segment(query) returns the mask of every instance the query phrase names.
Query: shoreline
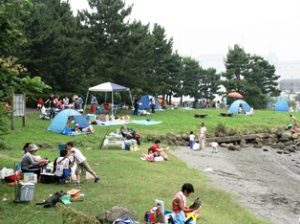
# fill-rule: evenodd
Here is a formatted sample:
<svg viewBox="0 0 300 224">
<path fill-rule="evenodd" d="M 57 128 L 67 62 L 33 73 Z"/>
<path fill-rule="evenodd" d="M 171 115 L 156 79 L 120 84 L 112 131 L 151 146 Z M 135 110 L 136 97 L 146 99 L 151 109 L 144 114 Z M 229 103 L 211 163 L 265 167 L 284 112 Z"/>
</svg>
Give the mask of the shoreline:
<svg viewBox="0 0 300 224">
<path fill-rule="evenodd" d="M 278 154 L 276 149 L 264 146 L 264 150 L 252 147 L 244 148 L 240 151 L 230 151 L 224 148 L 219 148 L 219 153 L 212 153 L 210 148 L 200 151 L 192 151 L 185 147 L 177 147 L 170 152 L 175 155 L 178 159 L 183 160 L 190 167 L 206 173 L 212 181 L 212 186 L 229 193 L 244 207 L 250 209 L 253 213 L 259 217 L 270 221 L 275 224 L 296 224 L 300 216 L 300 152 L 289 154 Z"/>
</svg>

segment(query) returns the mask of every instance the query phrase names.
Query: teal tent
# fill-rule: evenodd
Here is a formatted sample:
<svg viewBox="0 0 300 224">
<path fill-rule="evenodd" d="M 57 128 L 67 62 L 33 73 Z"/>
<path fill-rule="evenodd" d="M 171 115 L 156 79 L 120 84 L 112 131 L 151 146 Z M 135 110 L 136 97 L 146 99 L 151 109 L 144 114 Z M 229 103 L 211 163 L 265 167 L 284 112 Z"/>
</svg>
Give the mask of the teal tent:
<svg viewBox="0 0 300 224">
<path fill-rule="evenodd" d="M 275 111 L 283 112 L 287 112 L 289 111 L 289 107 L 287 101 L 281 99 L 277 101 L 275 105 Z"/>
<path fill-rule="evenodd" d="M 65 109 L 57 114 L 53 120 L 48 128 L 49 131 L 52 131 L 56 133 L 63 133 L 66 127 L 69 117 L 73 117 L 74 120 L 76 124 L 78 124 L 80 128 L 85 128 L 89 126 L 90 125 L 86 118 L 84 118 L 82 114 L 75 110 L 71 109 Z"/>
<path fill-rule="evenodd" d="M 141 97 L 138 102 L 139 104 L 139 109 L 142 110 L 146 110 L 150 109 L 150 101 L 151 99 L 154 100 L 155 104 L 155 109 L 157 110 L 161 109 L 161 107 L 158 101 L 154 96 L 149 95 L 145 95 Z"/>
<path fill-rule="evenodd" d="M 239 107 L 243 107 L 242 108 L 244 112 L 245 113 L 250 112 L 251 108 L 247 102 L 243 100 L 238 100 L 234 101 L 231 105 L 229 109 L 229 113 L 237 114 L 239 111 Z"/>
</svg>

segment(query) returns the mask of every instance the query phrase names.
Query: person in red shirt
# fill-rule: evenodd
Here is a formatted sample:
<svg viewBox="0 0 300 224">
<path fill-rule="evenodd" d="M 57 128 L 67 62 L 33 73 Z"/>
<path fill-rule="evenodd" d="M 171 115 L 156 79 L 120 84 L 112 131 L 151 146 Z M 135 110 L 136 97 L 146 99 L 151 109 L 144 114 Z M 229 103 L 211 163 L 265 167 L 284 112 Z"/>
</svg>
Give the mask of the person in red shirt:
<svg viewBox="0 0 300 224">
<path fill-rule="evenodd" d="M 42 106 L 43 108 L 44 103 L 42 98 L 39 98 L 37 101 L 37 110 L 41 110 Z"/>
<path fill-rule="evenodd" d="M 148 154 L 153 153 L 154 155 L 154 156 L 158 157 L 156 156 L 161 156 L 164 160 L 168 160 L 168 158 L 167 154 L 166 154 L 164 149 L 160 148 L 160 142 L 161 142 L 160 140 L 156 140 L 154 144 L 152 145 L 151 146 L 148 150 Z"/>
</svg>

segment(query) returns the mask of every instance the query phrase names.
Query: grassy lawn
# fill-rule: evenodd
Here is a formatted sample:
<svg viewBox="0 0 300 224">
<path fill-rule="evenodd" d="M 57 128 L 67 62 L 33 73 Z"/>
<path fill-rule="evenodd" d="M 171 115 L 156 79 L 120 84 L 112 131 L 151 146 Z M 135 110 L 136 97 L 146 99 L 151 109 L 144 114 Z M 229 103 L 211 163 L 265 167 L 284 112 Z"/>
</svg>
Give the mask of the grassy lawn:
<svg viewBox="0 0 300 224">
<path fill-rule="evenodd" d="M 212 188 L 206 176 L 195 170 L 187 168 L 185 164 L 173 156 L 169 162 L 155 163 L 149 163 L 139 160 L 140 152 L 128 152 L 117 150 L 98 150 L 99 143 L 107 128 L 98 126 L 94 135 L 72 137 L 51 133 L 46 131 L 49 121 L 39 120 L 37 114 L 30 114 L 28 119 L 26 128 L 21 128 L 20 121 L 17 122 L 17 129 L 4 138 L 11 149 L 3 150 L 0 153 L 6 157 L 0 156 L 0 167 L 12 167 L 15 162 L 7 157 L 21 158 L 22 154 L 22 145 L 28 141 L 43 145 L 38 154 L 48 157 L 52 162 L 57 155 L 56 144 L 72 140 L 86 155 L 90 164 L 103 179 L 98 185 L 88 181 L 83 183 L 80 188 L 85 197 L 83 202 L 76 202 L 68 207 L 92 217 L 116 205 L 121 205 L 137 212 L 138 217 L 141 221 L 145 212 L 153 203 L 154 199 L 160 199 L 165 201 L 166 207 L 170 209 L 170 201 L 174 193 L 179 190 L 182 184 L 186 182 L 192 182 L 196 190 L 192 199 L 199 195 L 204 203 L 200 223 L 244 224 L 267 223 L 259 220 L 232 200 L 230 195 Z M 193 130 L 197 131 L 200 121 L 192 116 L 196 113 L 209 113 L 208 117 L 204 120 L 207 125 L 209 133 L 213 133 L 214 128 L 217 124 L 221 123 L 229 127 L 244 131 L 262 128 L 286 125 L 290 122 L 288 113 L 278 113 L 271 111 L 256 111 L 256 115 L 252 117 L 238 116 L 231 118 L 226 118 L 218 116 L 221 111 L 215 110 L 194 110 L 190 111 L 180 110 L 173 110 L 165 112 L 159 112 L 148 117 L 142 117 L 138 119 L 150 119 L 164 121 L 159 125 L 151 126 L 129 125 L 139 131 L 143 135 L 157 135 L 172 132 L 179 133 Z M 14 204 L 12 201 L 14 197 L 14 188 L 0 183 L 0 223 L 63 223 L 61 206 L 56 208 L 46 209 L 34 205 L 34 203 L 42 200 L 52 193 L 59 190 L 66 190 L 75 187 L 71 184 L 61 185 L 49 184 L 51 185 L 40 184 L 36 185 L 33 203 L 27 204 Z M 144 143 L 141 151 L 145 151 L 150 144 Z M 109 130 L 116 130 L 118 126 L 111 126 Z M 1 201 L 5 197 L 9 201 Z"/>
</svg>

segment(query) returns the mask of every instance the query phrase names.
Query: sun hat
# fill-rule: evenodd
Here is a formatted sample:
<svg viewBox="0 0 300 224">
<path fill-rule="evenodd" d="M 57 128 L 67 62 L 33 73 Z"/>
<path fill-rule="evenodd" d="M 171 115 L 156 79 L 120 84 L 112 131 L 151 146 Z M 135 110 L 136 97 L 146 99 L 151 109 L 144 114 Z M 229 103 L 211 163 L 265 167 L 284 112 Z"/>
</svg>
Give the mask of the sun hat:
<svg viewBox="0 0 300 224">
<path fill-rule="evenodd" d="M 38 146 L 35 144 L 30 144 L 28 147 L 28 151 L 37 151 L 38 150 Z"/>
</svg>

